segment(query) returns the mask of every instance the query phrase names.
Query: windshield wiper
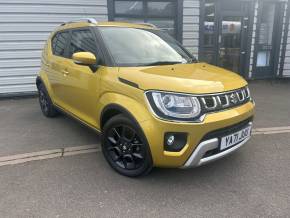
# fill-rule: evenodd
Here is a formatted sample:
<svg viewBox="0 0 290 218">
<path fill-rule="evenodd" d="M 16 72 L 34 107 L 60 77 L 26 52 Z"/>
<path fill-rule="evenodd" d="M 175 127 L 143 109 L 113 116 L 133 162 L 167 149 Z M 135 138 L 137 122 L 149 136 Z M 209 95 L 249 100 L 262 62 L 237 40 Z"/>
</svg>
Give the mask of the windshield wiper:
<svg viewBox="0 0 290 218">
<path fill-rule="evenodd" d="M 145 64 L 142 64 L 142 66 L 149 66 L 162 65 L 166 65 L 179 64 L 184 62 L 178 61 L 158 61 L 154 62 Z"/>
</svg>

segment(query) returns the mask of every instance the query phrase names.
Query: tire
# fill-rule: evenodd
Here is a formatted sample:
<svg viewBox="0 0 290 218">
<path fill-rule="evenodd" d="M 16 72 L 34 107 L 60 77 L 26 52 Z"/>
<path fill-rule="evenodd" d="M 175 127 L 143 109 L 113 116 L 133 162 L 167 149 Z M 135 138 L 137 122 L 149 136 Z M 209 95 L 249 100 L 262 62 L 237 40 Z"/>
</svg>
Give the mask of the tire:
<svg viewBox="0 0 290 218">
<path fill-rule="evenodd" d="M 104 125 L 102 137 L 102 151 L 105 158 L 111 167 L 120 174 L 125 176 L 132 177 L 136 177 L 147 174 L 151 171 L 153 165 L 150 150 L 146 138 L 141 129 L 137 124 L 130 119 L 123 115 L 118 115 L 113 117 Z"/>
<path fill-rule="evenodd" d="M 39 102 L 41 110 L 44 116 L 51 118 L 57 116 L 59 112 L 57 110 L 54 106 L 52 102 L 44 85 L 42 84 L 41 83 L 38 87 L 39 98 Z"/>
</svg>

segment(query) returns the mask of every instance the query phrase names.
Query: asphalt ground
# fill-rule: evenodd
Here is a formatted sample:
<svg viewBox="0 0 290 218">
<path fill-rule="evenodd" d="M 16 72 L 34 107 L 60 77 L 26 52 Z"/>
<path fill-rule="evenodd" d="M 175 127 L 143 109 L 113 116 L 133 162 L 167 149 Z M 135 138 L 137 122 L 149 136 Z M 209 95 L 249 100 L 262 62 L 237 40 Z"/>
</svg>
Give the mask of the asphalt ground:
<svg viewBox="0 0 290 218">
<path fill-rule="evenodd" d="M 256 103 L 256 111 L 255 116 L 254 127 L 263 127 L 286 126 L 290 126 L 290 79 L 284 81 L 279 80 L 269 81 L 251 81 L 249 86 L 253 97 Z"/>
<path fill-rule="evenodd" d="M 0 100 L 0 157 L 10 155 L 26 153 L 59 148 L 76 146 L 89 145 L 99 143 L 99 135 L 95 132 L 71 118 L 65 115 L 61 115 L 55 118 L 51 119 L 44 117 L 41 112 L 39 107 L 37 98 L 27 98 L 23 99 L 18 99 Z"/>
<path fill-rule="evenodd" d="M 225 158 L 210 164 L 197 168 L 185 170 L 177 169 L 153 169 L 152 173 L 144 177 L 134 179 L 121 176 L 112 170 L 105 161 L 100 152 L 89 154 L 32 162 L 11 166 L 4 166 L 0 168 L 0 217 L 116 217 L 290 217 L 290 133 L 271 135 L 256 135 L 240 150 Z"/>
<path fill-rule="evenodd" d="M 269 130 L 266 135 L 261 132 L 253 137 L 246 145 L 232 155 L 211 164 L 190 170 L 170 169 L 155 169 L 148 176 L 135 179 L 127 178 L 119 175 L 108 166 L 99 150 L 94 153 L 68 157 L 61 155 L 56 158 L 0 167 L 0 217 L 121 217 L 290 217 L 290 132 L 279 133 Z M 36 98 L 28 99 L 9 99 L 0 101 L 0 157 L 54 149 L 64 148 L 61 152 L 75 148 L 94 145 L 99 146 L 99 136 L 94 132 L 66 116 L 50 119 L 43 117 L 39 109 Z M 290 84 L 282 82 L 262 82 L 256 81 L 249 84 L 257 106 L 254 127 L 258 128 L 285 127 L 290 126 Z"/>
</svg>

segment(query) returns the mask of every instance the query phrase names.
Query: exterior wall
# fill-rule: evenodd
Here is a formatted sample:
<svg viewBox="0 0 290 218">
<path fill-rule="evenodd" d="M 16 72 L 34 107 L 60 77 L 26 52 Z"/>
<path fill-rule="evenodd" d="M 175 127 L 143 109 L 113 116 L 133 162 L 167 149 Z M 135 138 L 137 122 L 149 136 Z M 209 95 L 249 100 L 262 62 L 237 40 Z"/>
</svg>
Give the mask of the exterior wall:
<svg viewBox="0 0 290 218">
<path fill-rule="evenodd" d="M 287 23 L 286 20 L 288 4 L 285 4 L 285 6 L 283 14 L 283 22 L 282 29 L 281 42 L 279 48 L 279 57 L 278 68 L 277 75 L 278 77 L 280 73 L 282 70 L 282 74 L 283 72 L 285 58 L 283 61 L 283 52 L 287 51 L 284 48 L 283 50 L 283 46 L 285 46 L 283 40 L 284 42 L 284 37 L 288 37 L 284 34 L 288 35 L 288 32 L 285 30 L 289 28 L 285 25 L 289 25 L 288 21 Z M 288 48 L 289 50 L 289 47 Z M 290 68 L 289 69 L 290 71 Z"/>
<path fill-rule="evenodd" d="M 285 51 L 284 64 L 282 61 L 281 65 L 283 65 L 283 69 L 282 74 L 283 77 L 290 77 L 290 33 L 289 22 L 290 24 L 289 18 L 290 12 L 289 3 L 288 1 L 287 10 L 287 15 L 285 21 L 286 26 L 285 29 L 285 34 L 287 34 L 287 36 L 284 36 L 286 40 L 285 39 L 285 44 L 282 46 L 285 46 Z"/>
<path fill-rule="evenodd" d="M 40 0 L 0 0 L 0 94 L 26 93 L 36 91 L 35 82 L 35 77 L 39 70 L 41 53 L 42 47 L 50 32 L 58 25 L 65 21 L 77 19 L 84 17 L 94 17 L 98 20 L 107 20 L 107 0 L 68 0 L 64 1 L 52 0 L 38 1 Z"/>
<path fill-rule="evenodd" d="M 249 78 L 253 77 L 252 76 L 253 65 L 254 55 L 254 48 L 256 37 L 257 20 L 258 12 L 258 8 L 259 6 L 258 1 L 255 1 L 254 10 L 254 17 L 253 21 L 252 34 L 251 45 L 250 49 L 251 48 L 249 52 L 250 52 L 250 57 L 249 74 Z"/>
<path fill-rule="evenodd" d="M 184 46 L 196 56 L 194 57 L 198 57 L 199 36 L 199 23 L 200 5 L 200 1 L 198 0 L 184 0 L 183 7 L 183 39 L 182 41 Z"/>
</svg>

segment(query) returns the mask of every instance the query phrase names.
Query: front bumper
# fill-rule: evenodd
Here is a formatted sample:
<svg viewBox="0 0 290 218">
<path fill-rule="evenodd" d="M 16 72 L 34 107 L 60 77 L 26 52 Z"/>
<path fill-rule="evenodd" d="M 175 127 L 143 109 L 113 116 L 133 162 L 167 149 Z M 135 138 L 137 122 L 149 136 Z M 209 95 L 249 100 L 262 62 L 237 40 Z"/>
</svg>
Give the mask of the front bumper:
<svg viewBox="0 0 290 218">
<path fill-rule="evenodd" d="M 219 154 L 214 153 L 213 158 L 202 158 L 200 151 L 198 156 L 194 155 L 201 143 L 212 140 L 210 144 L 212 147 L 216 147 L 218 142 L 213 142 L 213 139 L 219 138 L 225 134 L 227 134 L 237 130 L 236 127 L 240 128 L 240 123 L 247 124 L 250 122 L 254 114 L 254 105 L 251 101 L 246 104 L 233 108 L 215 113 L 208 114 L 202 123 L 183 123 L 163 121 L 154 117 L 153 118 L 140 123 L 140 125 L 147 139 L 150 148 L 154 166 L 159 167 L 166 167 L 175 168 L 184 167 L 188 165 L 196 166 L 201 165 L 202 162 L 209 162 L 211 159 L 214 160 L 227 154 L 241 146 L 247 141 L 243 141 L 240 146 L 236 145 L 226 152 Z M 164 150 L 164 135 L 168 132 L 176 132 L 187 133 L 187 143 L 181 150 L 176 152 L 168 151 Z M 193 156 L 195 161 L 190 164 L 187 164 L 189 159 Z"/>
<path fill-rule="evenodd" d="M 200 166 L 211 162 L 219 159 L 227 155 L 232 153 L 238 149 L 246 143 L 250 138 L 251 137 L 248 137 L 236 145 L 226 150 L 209 156 L 204 155 L 208 152 L 219 148 L 219 138 L 215 138 L 204 141 L 200 143 L 186 162 L 181 168 L 188 168 Z M 252 126 L 252 122 L 251 122 L 247 125 Z"/>
</svg>

